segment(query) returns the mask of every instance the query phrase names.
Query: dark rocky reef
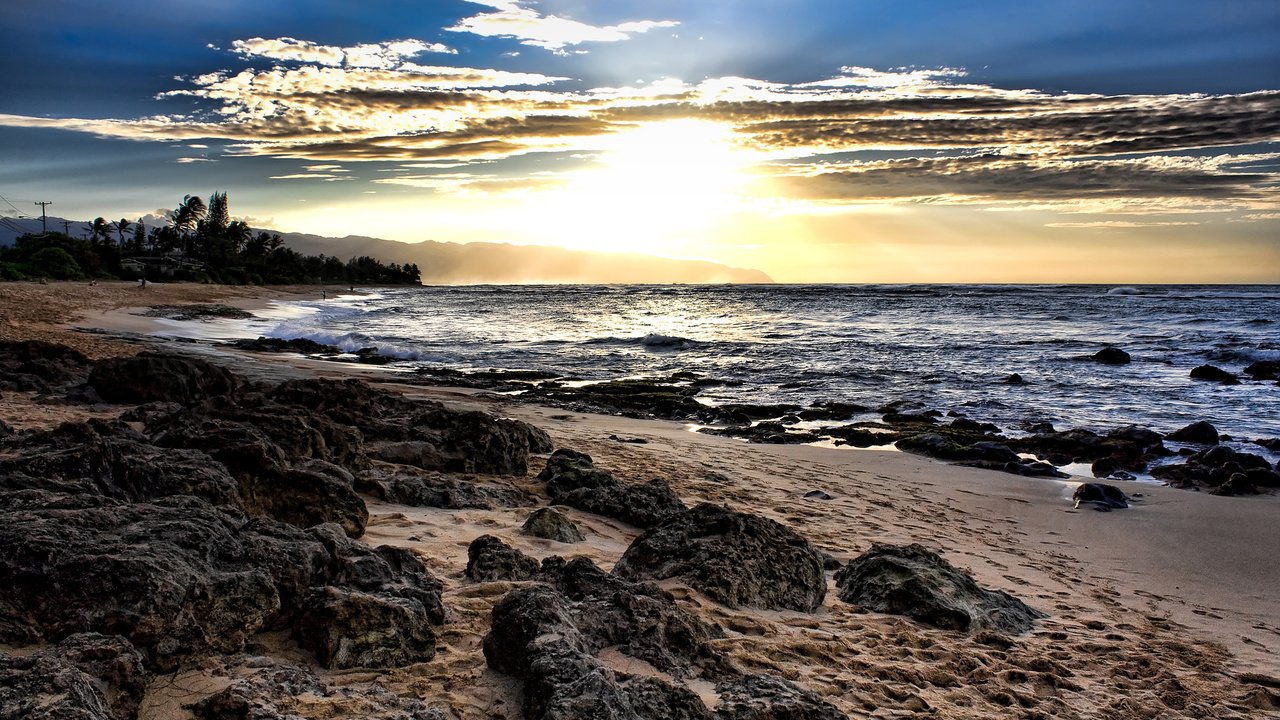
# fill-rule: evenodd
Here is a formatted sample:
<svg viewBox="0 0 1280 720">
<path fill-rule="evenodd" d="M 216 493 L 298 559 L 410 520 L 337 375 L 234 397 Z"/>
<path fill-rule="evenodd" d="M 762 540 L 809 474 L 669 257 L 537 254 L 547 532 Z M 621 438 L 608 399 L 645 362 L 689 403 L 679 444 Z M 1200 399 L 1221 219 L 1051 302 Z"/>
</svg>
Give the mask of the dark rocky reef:
<svg viewBox="0 0 1280 720">
<path fill-rule="evenodd" d="M 142 655 L 124 638 L 93 633 L 85 633 L 71 636 L 32 655 L 18 656 L 0 653 L 0 718 L 37 718 L 91 720 L 127 720 L 136 716 L 152 675 L 144 668 Z"/>
<path fill-rule="evenodd" d="M 356 472 L 366 489 L 381 488 L 386 495 L 438 492 L 454 505 L 529 505 L 535 499 L 517 488 L 459 478 L 431 487 L 405 485 L 407 477 L 428 481 L 440 473 L 381 465 L 369 459 L 368 447 L 379 442 L 420 442 L 435 445 L 442 468 L 524 475 L 530 445 L 549 445 L 545 433 L 519 422 L 407 399 L 357 381 L 298 380 L 274 386 L 252 383 L 206 361 L 169 354 L 147 354 L 88 365 L 72 352 L 27 344 L 5 353 L 20 367 L 25 353 L 65 360 L 68 373 L 30 367 L 67 385 L 86 377 L 90 386 L 114 402 L 141 404 L 123 414 L 126 422 L 88 421 L 39 432 L 5 433 L 0 438 L 0 642 L 24 645 L 101 633 L 119 637 L 148 672 L 167 672 L 209 656 L 241 652 L 260 630 L 289 630 L 326 667 L 393 667 L 430 659 L 435 651 L 435 628 L 445 620 L 440 584 L 412 552 L 388 546 L 372 548 L 351 539 L 361 534 L 369 513 L 356 490 Z M 59 667 L 55 673 L 75 697 L 98 703 L 71 670 Z"/>
<path fill-rule="evenodd" d="M 1019 634 L 1031 629 L 1035 620 L 1047 617 L 1005 592 L 980 588 L 969 574 L 956 568 L 940 556 L 917 544 L 898 546 L 877 543 L 867 552 L 852 561 L 835 575 L 840 600 L 874 611 L 907 616 L 921 623 L 948 630 L 969 631 L 988 629 L 1010 634 Z"/>
<path fill-rule="evenodd" d="M 590 455 L 568 449 L 558 449 L 550 456 L 545 467 L 537 477 L 544 483 L 553 504 L 559 504 L 623 521 L 640 528 L 647 528 L 685 510 L 685 506 L 663 480 L 655 478 L 644 484 L 624 483 L 606 470 L 595 467 Z"/>
<path fill-rule="evenodd" d="M 0 390 L 29 391 L 41 393 L 50 393 L 57 389 L 65 389 L 72 384 L 83 383 L 88 376 L 92 362 L 84 355 L 73 348 L 41 341 L 29 340 L 25 341 L 0 341 Z"/>
<path fill-rule="evenodd" d="M 821 555 L 808 541 L 785 526 L 760 516 L 737 512 L 710 503 L 702 503 L 651 528 L 635 540 L 615 566 L 614 573 L 623 578 L 660 580 L 678 578 L 715 600 L 731 607 L 745 606 L 811 612 L 821 605 L 826 593 L 826 579 Z"/>
<path fill-rule="evenodd" d="M 410 506 L 455 509 L 485 509 L 527 507 L 537 505 L 537 497 L 513 486 L 483 481 L 473 476 L 469 477 L 433 471 L 421 471 L 415 468 L 390 469 L 378 467 L 359 472 L 355 478 L 355 487 L 360 491 L 385 501 Z"/>
<path fill-rule="evenodd" d="M 482 646 L 489 667 L 524 680 L 524 716 L 530 720 L 577 720 L 584 718 L 607 720 L 739 720 L 773 718 L 841 719 L 845 716 L 813 694 L 779 678 L 741 675 L 713 648 L 712 641 L 723 633 L 680 608 L 669 594 L 649 582 L 635 583 L 603 572 L 583 557 L 566 562 L 550 557 L 543 565 L 540 582 L 511 591 L 493 608 L 491 629 Z M 666 674 L 665 678 L 631 675 L 608 668 L 596 655 L 607 646 L 646 662 Z M 682 681 L 694 677 L 714 679 L 723 702 L 713 712 Z"/>
<path fill-rule="evenodd" d="M 1246 495 L 1255 494 L 1264 489 L 1280 488 L 1280 474 L 1263 456 L 1237 451 L 1224 445 L 1218 445 L 1193 454 L 1183 463 L 1156 466 L 1151 471 L 1152 476 L 1164 480 L 1174 486 L 1192 489 L 1206 489 L 1213 494 L 1224 495 Z"/>
<path fill-rule="evenodd" d="M 448 716 L 416 699 L 404 698 L 375 687 L 362 690 L 358 696 L 330 688 L 308 668 L 291 665 L 271 665 L 234 682 L 224 689 L 196 703 L 192 708 L 195 717 L 201 720 L 289 720 L 300 717 L 294 710 L 322 708 L 318 715 L 310 716 L 335 717 L 384 718 L 388 720 L 446 720 Z"/>
</svg>

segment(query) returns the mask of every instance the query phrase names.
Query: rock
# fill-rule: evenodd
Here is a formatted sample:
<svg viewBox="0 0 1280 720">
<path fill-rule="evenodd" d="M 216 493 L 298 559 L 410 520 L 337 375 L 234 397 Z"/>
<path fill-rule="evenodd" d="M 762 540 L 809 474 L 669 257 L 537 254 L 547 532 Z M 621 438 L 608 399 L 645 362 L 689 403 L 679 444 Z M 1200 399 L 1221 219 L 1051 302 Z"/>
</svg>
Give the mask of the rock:
<svg viewBox="0 0 1280 720">
<path fill-rule="evenodd" d="M 85 633 L 70 636 L 58 643 L 31 655 L 19 656 L 0 653 L 0 718 L 74 718 L 80 720 L 122 720 L 135 717 L 151 677 L 144 668 L 141 654 L 122 637 Z"/>
<path fill-rule="evenodd" d="M 367 720 L 447 720 L 443 712 L 428 707 L 415 698 L 403 698 L 377 686 L 330 688 L 308 668 L 289 665 L 272 665 L 235 681 L 225 688 L 195 703 L 191 708 L 197 720 L 294 720 L 300 717 L 357 717 Z M 242 674 L 234 669 L 229 675 L 236 678 Z"/>
<path fill-rule="evenodd" d="M 280 599 L 269 573 L 244 563 L 245 548 L 237 538 L 237 521 L 194 497 L 163 498 L 153 503 L 122 504 L 116 500 L 89 495 L 68 496 L 43 493 L 26 508 L 14 507 L 0 513 L 0 640 L 22 644 L 84 632 L 116 633 L 126 637 L 146 656 L 149 667 L 168 671 L 184 660 L 212 652 L 236 652 L 280 610 Z"/>
<path fill-rule="evenodd" d="M 511 591 L 494 606 L 490 630 L 482 644 L 488 667 L 525 680 L 524 709 L 526 718 L 655 718 L 711 718 L 705 707 L 687 690 L 663 680 L 619 677 L 594 655 L 607 646 L 643 661 L 677 679 L 699 672 L 718 674 L 730 671 L 728 665 L 717 656 L 710 642 L 723 634 L 678 606 L 670 595 L 651 583 L 633 583 L 605 573 L 584 557 L 565 562 L 557 558 L 544 563 L 543 576 L 548 584 L 538 583 Z"/>
<path fill-rule="evenodd" d="M 309 528 L 305 533 L 321 544 L 328 554 L 328 562 L 320 571 L 315 584 L 325 584 L 359 590 L 380 595 L 412 599 L 422 604 L 429 622 L 438 625 L 444 622 L 445 610 L 441 600 L 443 585 L 412 552 L 403 548 L 385 545 L 374 548 L 349 538 L 335 524 L 325 524 Z"/>
<path fill-rule="evenodd" d="M 1168 435 L 1168 439 L 1178 442 L 1212 445 L 1217 445 L 1219 441 L 1219 433 L 1213 425 L 1206 421 L 1198 421 L 1182 428 Z"/>
<path fill-rule="evenodd" d="M 16 430 L 4 420 L 0 419 L 0 439 L 10 437 L 16 434 Z"/>
<path fill-rule="evenodd" d="M 835 576 L 841 601 L 859 605 L 873 611 L 908 616 L 922 623 L 947 630 L 967 631 L 990 629 L 1009 634 L 1018 634 L 1028 631 L 1036 620 L 1046 617 L 1005 592 L 982 589 L 969 574 L 956 568 L 938 555 L 917 544 L 898 546 L 877 543 L 867 552 L 852 561 Z"/>
<path fill-rule="evenodd" d="M 1248 375 L 1254 380 L 1280 380 L 1280 360 L 1261 360 L 1252 363 L 1243 370 L 1244 374 Z"/>
<path fill-rule="evenodd" d="M 287 339 L 260 337 L 253 339 L 244 339 L 232 340 L 227 344 L 240 349 L 255 352 L 271 353 L 290 352 L 303 354 L 336 355 L 342 353 L 342 349 L 335 346 L 326 345 L 304 338 Z"/>
<path fill-rule="evenodd" d="M 430 660 L 435 654 L 435 636 L 427 609 L 416 599 L 369 593 L 334 587 L 312 589 L 303 599 L 303 609 L 294 628 L 294 636 L 302 646 L 312 651 L 321 665 L 331 669 L 344 669 L 356 667 L 389 668 Z"/>
<path fill-rule="evenodd" d="M 292 407 L 356 429 L 369 441 L 424 443 L 416 448 L 425 451 L 429 445 L 434 451 L 432 458 L 423 453 L 412 463 L 426 469 L 439 471 L 522 476 L 527 473 L 531 439 L 541 432 L 520 421 L 498 418 L 482 412 L 453 410 L 438 402 L 411 400 L 355 380 L 338 381 L 318 379 L 283 382 L 269 394 L 270 402 Z"/>
<path fill-rule="evenodd" d="M 1151 475 L 1180 487 L 1204 487 L 1215 488 L 1221 486 L 1238 473 L 1243 475 L 1252 486 L 1267 488 L 1280 487 L 1280 472 L 1276 472 L 1265 458 L 1255 454 L 1239 452 L 1223 444 L 1190 455 L 1185 463 L 1156 466 L 1151 471 Z M 1236 481 L 1231 488 L 1245 489 L 1242 481 Z"/>
<path fill-rule="evenodd" d="M 174 402 L 150 402 L 130 408 L 119 416 L 119 421 L 128 423 L 133 422 L 148 423 L 158 418 L 168 416 L 183 410 L 183 406 Z"/>
<path fill-rule="evenodd" d="M 686 508 L 664 480 L 655 478 L 644 484 L 626 484 L 619 482 L 615 485 L 601 488 L 580 488 L 552 498 L 553 503 L 620 520 L 639 528 L 648 528 L 674 515 L 684 512 Z"/>
<path fill-rule="evenodd" d="M 157 401 L 178 403 L 187 405 L 210 397 L 228 395 L 236 391 L 241 384 L 238 378 L 223 368 L 206 361 L 177 355 L 156 353 L 142 353 L 132 358 L 114 358 L 98 362 L 89 374 L 88 382 L 106 402 L 126 404 L 139 404 Z"/>
<path fill-rule="evenodd" d="M 1129 507 L 1130 498 L 1117 487 L 1101 483 L 1081 483 L 1073 492 L 1072 498 L 1075 504 L 1075 508 L 1079 508 L 1081 503 L 1092 503 L 1099 510 L 1121 509 Z"/>
<path fill-rule="evenodd" d="M 760 444 L 800 444 L 816 442 L 822 439 L 818 434 L 808 431 L 791 431 L 786 423 L 777 421 L 758 422 L 753 425 L 747 424 L 728 427 L 708 427 L 700 428 L 699 432 L 707 434 L 746 439 L 748 442 Z"/>
<path fill-rule="evenodd" d="M 1254 440 L 1254 443 L 1258 445 L 1274 452 L 1280 452 L 1280 438 L 1263 438 Z"/>
<path fill-rule="evenodd" d="M 1117 365 L 1129 364 L 1131 361 L 1131 356 L 1127 352 L 1115 347 L 1107 347 L 1096 352 L 1091 358 L 1093 361 L 1104 364 Z"/>
<path fill-rule="evenodd" d="M 869 408 L 857 404 L 826 401 L 819 401 L 809 408 L 797 412 L 798 417 L 803 420 L 845 421 L 859 414 L 868 412 Z"/>
<path fill-rule="evenodd" d="M 980 460 L 997 463 L 1018 462 L 1019 456 L 1004 444 L 989 442 L 982 442 L 967 446 L 959 443 L 953 439 L 938 433 L 930 432 L 901 439 L 894 445 L 902 450 L 940 459 L 961 461 Z"/>
<path fill-rule="evenodd" d="M 847 716 L 825 701 L 815 693 L 803 689 L 783 679 L 764 675 L 749 675 L 717 684 L 716 690 L 721 700 L 716 717 L 725 720 L 846 720 Z"/>
<path fill-rule="evenodd" d="M 832 500 L 836 497 L 820 490 L 812 490 L 804 493 L 803 497 L 807 499 L 822 500 Z"/>
<path fill-rule="evenodd" d="M 783 525 L 759 516 L 736 512 L 703 502 L 689 511 L 672 516 L 648 530 L 635 540 L 615 566 L 614 573 L 628 579 L 680 579 L 715 600 L 731 607 L 746 606 L 812 612 L 821 604 L 826 592 L 826 580 L 821 556 L 808 541 Z"/>
<path fill-rule="evenodd" d="M 1198 366 L 1190 371 L 1190 377 L 1194 379 L 1220 382 L 1226 384 L 1238 384 L 1238 379 L 1236 375 L 1212 365 L 1205 364 Z"/>
<path fill-rule="evenodd" d="M 500 539 L 491 535 L 477 537 L 468 547 L 468 563 L 465 571 L 466 577 L 477 582 L 510 581 L 525 581 L 533 579 L 539 572 L 540 564 L 537 560 L 524 554 L 508 545 Z"/>
<path fill-rule="evenodd" d="M 357 489 L 388 502 L 419 507 L 432 507 L 452 509 L 481 509 L 490 510 L 498 508 L 527 507 L 537 504 L 537 498 L 529 493 L 510 486 L 482 482 L 438 472 L 415 472 L 403 470 L 390 471 L 377 468 L 361 472 L 355 481 Z"/>
<path fill-rule="evenodd" d="M 1011 373 L 1002 380 L 1002 383 L 1010 385 L 1023 385 L 1027 383 L 1019 373 Z"/>
<path fill-rule="evenodd" d="M 63 387 L 85 381 L 92 361 L 78 351 L 65 346 L 36 340 L 21 341 L 0 341 L 0 389 L 20 391 L 51 392 L 54 388 Z"/>
<path fill-rule="evenodd" d="M 1257 489 L 1246 474 L 1237 472 L 1230 475 L 1226 481 L 1211 490 L 1211 494 L 1223 496 L 1230 496 L 1251 495 L 1259 493 Z"/>
<path fill-rule="evenodd" d="M 1104 437 L 1083 428 L 1059 432 L 1046 429 L 1033 435 L 1007 441 L 1010 448 L 1019 453 L 1031 453 L 1057 466 L 1075 463 L 1094 463 L 1094 476 L 1104 477 L 1119 471 L 1142 471 L 1152 460 L 1170 455 L 1159 434 L 1146 428 L 1131 425 L 1114 429 Z"/>
<path fill-rule="evenodd" d="M 545 483 L 552 502 L 620 520 L 641 528 L 646 528 L 674 514 L 685 511 L 685 506 L 664 481 L 655 478 L 646 484 L 625 484 L 605 470 L 595 467 L 589 455 L 568 449 L 560 449 L 553 453 L 537 478 Z"/>
<path fill-rule="evenodd" d="M 166 450 L 150 445 L 144 437 L 126 425 L 94 419 L 84 423 L 67 423 L 51 431 L 28 433 L 12 441 L 5 456 L 0 457 L 0 488 L 12 490 L 36 489 L 62 493 L 85 493 L 133 503 L 180 495 L 197 496 L 232 512 L 243 512 L 244 506 L 238 483 L 219 465 L 202 452 L 191 450 Z"/>
<path fill-rule="evenodd" d="M 272 476 L 245 480 L 241 483 L 248 507 L 285 522 L 304 528 L 323 523 L 337 523 L 349 537 L 356 538 L 362 536 L 369 517 L 367 507 L 351 485 L 329 473 L 298 467 L 292 467 Z"/>
<path fill-rule="evenodd" d="M 585 540 L 581 531 L 575 523 L 564 514 L 551 507 L 540 508 L 529 515 L 522 527 L 522 532 L 532 536 L 564 543 L 577 543 Z"/>
</svg>

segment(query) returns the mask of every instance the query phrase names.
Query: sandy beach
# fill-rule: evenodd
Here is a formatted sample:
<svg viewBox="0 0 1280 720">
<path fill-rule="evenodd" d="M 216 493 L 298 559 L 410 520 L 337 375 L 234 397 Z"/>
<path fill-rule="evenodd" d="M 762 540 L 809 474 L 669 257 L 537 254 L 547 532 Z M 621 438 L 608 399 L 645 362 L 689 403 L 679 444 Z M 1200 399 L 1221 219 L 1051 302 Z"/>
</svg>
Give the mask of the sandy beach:
<svg viewBox="0 0 1280 720">
<path fill-rule="evenodd" d="M 568 412 L 460 390 L 398 383 L 397 373 L 288 355 L 258 355 L 201 346 L 198 353 L 256 378 L 356 376 L 392 390 L 522 420 L 545 430 L 556 445 L 590 453 L 596 465 L 631 483 L 660 477 L 689 505 L 703 500 L 772 519 L 794 530 L 843 564 L 878 543 L 921 543 L 972 574 L 981 586 L 1006 591 L 1049 616 L 1007 648 L 983 644 L 970 634 L 938 630 L 898 616 L 870 612 L 840 600 L 829 572 L 826 599 L 815 613 L 727 607 L 676 581 L 662 581 L 680 605 L 725 631 L 713 645 L 741 669 L 777 675 L 812 691 L 850 717 L 986 717 L 1147 718 L 1280 716 L 1280 533 L 1275 532 L 1280 496 L 1224 497 L 1148 484 L 1126 486 L 1140 497 L 1131 509 L 1107 513 L 1071 507 L 1070 493 L 1080 479 L 1030 478 L 947 464 L 895 451 L 761 445 L 696 433 L 680 423 Z M 458 718 L 520 718 L 519 682 L 487 667 L 480 650 L 494 604 L 517 583 L 476 583 L 464 577 L 468 544 L 481 535 L 494 534 L 532 557 L 586 555 L 607 572 L 640 533 L 635 527 L 580 510 L 561 508 L 587 534 L 587 542 L 570 545 L 520 534 L 530 508 L 449 510 L 396 505 L 366 497 L 370 517 L 362 541 L 407 548 L 443 581 L 447 616 L 433 661 L 385 671 L 317 670 L 333 686 L 365 687 L 371 683 L 445 708 Z M 220 303 L 251 310 L 278 298 L 315 298 L 320 288 L 244 288 L 115 284 L 2 284 L 0 292 L 0 340 L 43 340 L 68 345 L 95 359 L 134 353 L 145 347 L 119 336 L 153 332 L 157 324 L 136 314 L 137 308 L 161 304 Z M 157 679 L 138 716 L 151 719 L 191 717 L 186 705 L 231 683 L 216 662 Z M 5 392 L 0 397 L 0 418 L 17 430 L 51 428 L 61 421 L 118 416 L 125 408 L 38 402 L 35 393 Z M 261 635 L 258 648 L 293 663 L 308 659 L 287 636 Z M 626 654 L 605 650 L 600 660 L 624 674 L 664 673 Z M 341 716 L 341 705 L 297 702 L 289 710 L 304 717 Z M 530 477 L 512 481 L 533 493 L 546 458 L 530 459 Z"/>
</svg>

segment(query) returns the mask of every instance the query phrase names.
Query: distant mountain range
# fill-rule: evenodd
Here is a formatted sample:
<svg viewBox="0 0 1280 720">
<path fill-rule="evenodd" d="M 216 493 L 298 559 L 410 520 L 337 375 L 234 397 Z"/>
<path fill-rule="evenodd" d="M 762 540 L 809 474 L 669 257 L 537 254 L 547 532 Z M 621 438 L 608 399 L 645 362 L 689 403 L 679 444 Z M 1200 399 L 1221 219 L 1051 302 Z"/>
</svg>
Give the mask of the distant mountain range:
<svg viewBox="0 0 1280 720">
<path fill-rule="evenodd" d="M 736 268 L 712 262 L 669 259 L 635 253 L 611 253 L 571 250 L 550 246 L 528 246 L 499 243 L 456 243 L 429 241 L 409 243 L 362 236 L 336 238 L 297 233 L 280 233 L 288 247 L 305 254 L 326 254 L 344 259 L 365 254 L 386 263 L 417 263 L 425 284 L 597 283 L 771 283 L 772 279 L 762 271 Z M 0 227 L 0 245 L 10 245 L 19 234 L 14 228 L 27 232 L 40 232 L 40 219 L 7 219 Z M 69 231 L 74 237 L 88 233 L 88 222 L 71 221 Z M 63 219 L 49 217 L 48 228 L 62 231 Z"/>
</svg>

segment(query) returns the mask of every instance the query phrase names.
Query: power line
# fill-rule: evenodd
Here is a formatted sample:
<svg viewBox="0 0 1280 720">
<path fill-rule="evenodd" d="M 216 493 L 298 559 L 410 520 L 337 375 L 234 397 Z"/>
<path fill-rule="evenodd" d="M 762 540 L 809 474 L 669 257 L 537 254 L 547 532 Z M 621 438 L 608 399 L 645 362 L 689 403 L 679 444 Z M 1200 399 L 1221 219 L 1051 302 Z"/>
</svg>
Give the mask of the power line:
<svg viewBox="0 0 1280 720">
<path fill-rule="evenodd" d="M 18 217 L 23 218 L 28 217 L 15 206 L 6 198 L 0 195 L 0 201 L 2 201 L 11 208 Z"/>
</svg>

